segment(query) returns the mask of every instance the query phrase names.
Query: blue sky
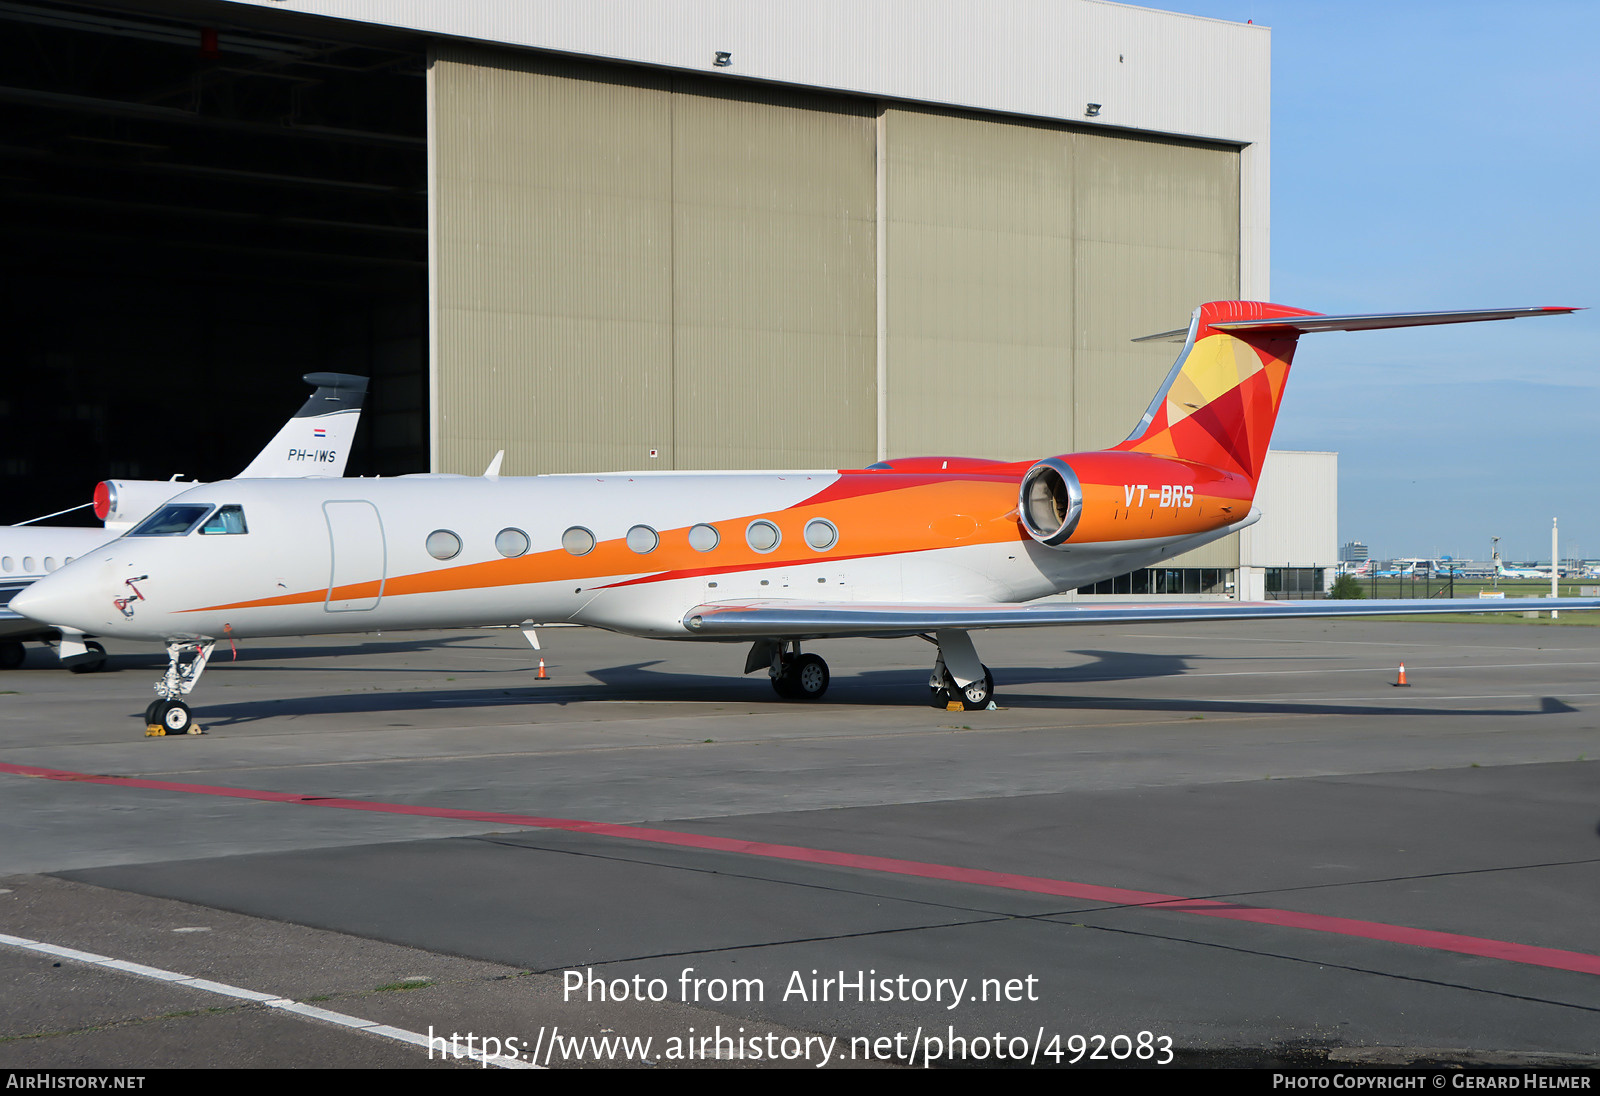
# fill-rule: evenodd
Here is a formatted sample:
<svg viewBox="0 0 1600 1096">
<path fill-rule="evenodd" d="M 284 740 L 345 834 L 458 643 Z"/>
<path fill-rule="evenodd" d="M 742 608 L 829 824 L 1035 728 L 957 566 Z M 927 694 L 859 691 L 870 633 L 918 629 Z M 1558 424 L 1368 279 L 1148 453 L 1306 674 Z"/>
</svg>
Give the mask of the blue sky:
<svg viewBox="0 0 1600 1096">
<path fill-rule="evenodd" d="M 1147 6 L 1272 27 L 1272 299 L 1329 313 L 1537 305 L 1587 305 L 1578 316 L 1426 329 L 1314 336 L 1301 341 L 1273 447 L 1340 451 L 1339 540 L 1361 539 L 1381 556 L 1449 554 L 1485 559 L 1495 535 L 1507 559 L 1549 559 L 1551 518 L 1560 518 L 1562 553 L 1600 557 L 1600 41 L 1600 3 L 1337 3 L 1180 1 Z"/>
</svg>

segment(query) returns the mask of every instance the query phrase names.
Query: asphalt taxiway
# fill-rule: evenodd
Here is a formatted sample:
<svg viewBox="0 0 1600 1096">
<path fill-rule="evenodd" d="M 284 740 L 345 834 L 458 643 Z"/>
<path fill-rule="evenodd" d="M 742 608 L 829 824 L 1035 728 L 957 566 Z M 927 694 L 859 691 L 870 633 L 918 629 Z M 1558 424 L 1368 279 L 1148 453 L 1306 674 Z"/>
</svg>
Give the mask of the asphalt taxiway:
<svg viewBox="0 0 1600 1096">
<path fill-rule="evenodd" d="M 999 711 L 946 713 L 925 706 L 928 647 L 916 640 L 819 642 L 834 679 L 820 704 L 777 700 L 761 674 L 741 678 L 742 647 L 649 642 L 579 629 L 541 629 L 549 680 L 518 632 L 397 634 L 263 643 L 216 657 L 191 701 L 204 736 L 146 739 L 139 717 L 163 659 L 115 646 L 107 674 L 69 675 L 38 654 L 0 682 L 0 1067 L 221 1065 L 484 1066 L 418 1039 L 486 1035 L 526 1065 L 881 1064 L 1408 1062 L 1600 1064 L 1600 629 L 1421 622 L 1330 621 L 994 632 L 974 637 L 997 682 Z M 1402 661 L 1412 686 L 1392 686 Z"/>
</svg>

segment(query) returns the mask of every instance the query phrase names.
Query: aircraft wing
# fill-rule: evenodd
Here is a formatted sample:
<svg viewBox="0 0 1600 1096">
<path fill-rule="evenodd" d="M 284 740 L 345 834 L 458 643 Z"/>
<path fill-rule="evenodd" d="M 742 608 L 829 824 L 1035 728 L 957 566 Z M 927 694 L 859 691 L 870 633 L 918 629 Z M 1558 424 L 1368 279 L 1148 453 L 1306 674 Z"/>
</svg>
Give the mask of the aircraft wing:
<svg viewBox="0 0 1600 1096">
<path fill-rule="evenodd" d="M 727 639 L 760 638 L 893 637 L 948 630 L 976 630 L 1023 627 L 1163 623 L 1390 615 L 1431 615 L 1441 613 L 1600 609 L 1600 598 L 1534 598 L 1474 599 L 1411 599 L 1161 602 L 990 604 L 986 605 L 884 604 L 768 600 L 699 604 L 682 618 L 690 635 Z"/>
</svg>

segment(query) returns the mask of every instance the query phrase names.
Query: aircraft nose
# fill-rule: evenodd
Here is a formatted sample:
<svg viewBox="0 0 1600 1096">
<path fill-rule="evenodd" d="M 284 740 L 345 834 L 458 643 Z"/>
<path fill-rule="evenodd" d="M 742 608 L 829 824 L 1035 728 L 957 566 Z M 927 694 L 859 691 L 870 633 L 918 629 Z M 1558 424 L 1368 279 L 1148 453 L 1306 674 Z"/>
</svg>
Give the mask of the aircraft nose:
<svg viewBox="0 0 1600 1096">
<path fill-rule="evenodd" d="M 12 610 L 42 624 L 92 630 L 106 614 L 94 611 L 96 604 L 108 605 L 104 596 L 96 596 L 99 584 L 94 580 L 93 568 L 68 565 L 36 581 L 16 594 L 8 604 Z"/>
</svg>

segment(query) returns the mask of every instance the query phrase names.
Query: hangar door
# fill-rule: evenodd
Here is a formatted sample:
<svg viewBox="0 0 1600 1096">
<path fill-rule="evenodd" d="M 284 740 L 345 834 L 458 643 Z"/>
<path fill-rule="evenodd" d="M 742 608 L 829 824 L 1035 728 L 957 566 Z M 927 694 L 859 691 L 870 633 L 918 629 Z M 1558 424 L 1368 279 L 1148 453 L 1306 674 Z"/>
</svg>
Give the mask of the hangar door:
<svg viewBox="0 0 1600 1096">
<path fill-rule="evenodd" d="M 883 122 L 886 272 L 885 452 L 890 456 L 932 453 L 1020 460 L 1109 446 L 1125 439 L 1170 370 L 1179 347 L 1165 343 L 1134 344 L 1132 338 L 1183 326 L 1197 303 L 1238 297 L 1239 288 L 1239 149 L 1046 122 L 907 106 L 886 106 Z M 1173 566 L 1233 568 L 1238 562 L 1237 537 L 1230 536 L 1178 559 Z"/>
<path fill-rule="evenodd" d="M 506 474 L 625 469 L 816 467 L 871 462 L 876 448 L 875 106 L 869 101 L 447 44 L 436 47 L 429 74 L 434 334 L 434 468 L 479 474 L 497 449 L 506 449 Z"/>
<path fill-rule="evenodd" d="M 1127 436 L 1170 369 L 1178 348 L 1167 344 L 1133 344 L 1130 339 L 1182 326 L 1199 302 L 1237 297 L 1239 284 L 1239 154 L 1236 148 L 1070 127 L 1060 124 L 891 105 L 885 112 L 888 454 L 939 453 L 1018 460 L 1115 444 Z"/>
</svg>

